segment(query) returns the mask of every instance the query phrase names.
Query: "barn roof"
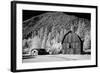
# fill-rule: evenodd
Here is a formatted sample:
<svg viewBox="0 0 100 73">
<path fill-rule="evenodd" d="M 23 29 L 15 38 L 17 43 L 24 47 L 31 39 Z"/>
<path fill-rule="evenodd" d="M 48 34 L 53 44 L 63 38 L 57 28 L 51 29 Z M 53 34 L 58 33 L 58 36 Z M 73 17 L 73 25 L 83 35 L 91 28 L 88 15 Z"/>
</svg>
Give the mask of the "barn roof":
<svg viewBox="0 0 100 73">
<path fill-rule="evenodd" d="M 81 38 L 75 33 L 71 31 L 69 31 L 69 32 L 65 34 L 63 38 L 62 43 L 62 45 L 65 41 L 70 43 L 71 42 L 82 42 Z"/>
</svg>

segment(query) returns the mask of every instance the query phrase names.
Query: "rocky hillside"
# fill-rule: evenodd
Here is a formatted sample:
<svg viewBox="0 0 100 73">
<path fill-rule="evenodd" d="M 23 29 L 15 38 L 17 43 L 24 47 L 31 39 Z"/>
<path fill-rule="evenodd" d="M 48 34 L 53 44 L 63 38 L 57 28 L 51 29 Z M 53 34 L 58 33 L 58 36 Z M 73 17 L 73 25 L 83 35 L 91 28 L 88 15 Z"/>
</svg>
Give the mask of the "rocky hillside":
<svg viewBox="0 0 100 73">
<path fill-rule="evenodd" d="M 37 46 L 39 48 L 48 48 L 54 44 L 55 43 L 61 43 L 64 35 L 69 31 L 71 30 L 77 34 L 78 35 L 79 35 L 82 40 L 83 42 L 84 40 L 83 47 L 85 49 L 90 49 L 91 47 L 91 38 L 90 34 L 91 36 L 90 32 L 91 28 L 90 28 L 91 26 L 90 21 L 88 19 L 76 17 L 76 16 L 69 15 L 59 12 L 47 12 L 49 13 L 40 14 L 42 15 L 35 16 L 23 22 L 23 40 L 27 39 L 28 40 L 31 36 L 31 39 L 35 39 L 32 41 L 36 42 L 38 39 Z M 38 37 L 37 38 L 37 39 L 34 38 Z M 31 46 L 33 45 L 34 47 L 33 43 Z"/>
</svg>

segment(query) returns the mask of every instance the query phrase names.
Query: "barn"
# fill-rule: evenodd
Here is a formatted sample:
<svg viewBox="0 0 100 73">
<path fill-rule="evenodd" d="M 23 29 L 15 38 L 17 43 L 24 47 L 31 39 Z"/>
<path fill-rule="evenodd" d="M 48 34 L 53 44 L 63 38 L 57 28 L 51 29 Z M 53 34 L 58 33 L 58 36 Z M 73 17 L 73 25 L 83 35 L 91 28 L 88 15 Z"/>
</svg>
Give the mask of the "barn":
<svg viewBox="0 0 100 73">
<path fill-rule="evenodd" d="M 82 46 L 82 41 L 80 37 L 75 33 L 71 31 L 70 31 L 64 35 L 62 42 L 62 53 L 65 54 L 81 54 L 83 45 Z"/>
</svg>

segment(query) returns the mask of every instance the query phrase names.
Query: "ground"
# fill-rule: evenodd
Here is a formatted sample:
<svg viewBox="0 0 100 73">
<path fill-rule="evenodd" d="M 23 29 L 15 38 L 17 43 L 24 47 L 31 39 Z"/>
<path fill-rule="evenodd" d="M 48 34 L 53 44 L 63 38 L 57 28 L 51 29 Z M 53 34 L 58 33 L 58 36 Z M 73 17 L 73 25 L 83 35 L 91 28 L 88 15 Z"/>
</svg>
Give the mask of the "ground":
<svg viewBox="0 0 100 73">
<path fill-rule="evenodd" d="M 24 63 L 28 63 L 41 62 L 46 62 L 59 61 L 64 61 L 77 60 L 90 60 L 91 56 L 89 55 L 64 55 L 60 54 L 58 55 L 40 55 L 32 57 L 29 56 L 24 58 L 22 61 Z"/>
</svg>

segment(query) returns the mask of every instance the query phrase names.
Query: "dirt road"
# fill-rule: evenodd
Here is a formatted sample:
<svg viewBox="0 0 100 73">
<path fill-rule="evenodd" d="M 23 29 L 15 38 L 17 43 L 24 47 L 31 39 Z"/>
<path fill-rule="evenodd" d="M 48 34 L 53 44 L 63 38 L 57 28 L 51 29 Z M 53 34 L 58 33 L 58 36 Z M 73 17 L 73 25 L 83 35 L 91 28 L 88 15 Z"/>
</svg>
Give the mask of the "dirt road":
<svg viewBox="0 0 100 73">
<path fill-rule="evenodd" d="M 23 63 L 28 63 L 41 62 L 45 62 L 58 61 L 65 61 L 78 60 L 90 60 L 91 58 L 91 56 L 89 55 L 65 55 L 59 54 L 61 55 L 40 55 L 33 57 L 27 57 L 22 60 Z"/>
</svg>

